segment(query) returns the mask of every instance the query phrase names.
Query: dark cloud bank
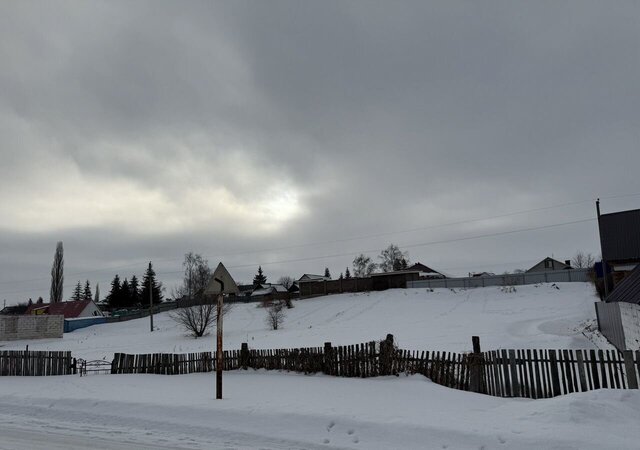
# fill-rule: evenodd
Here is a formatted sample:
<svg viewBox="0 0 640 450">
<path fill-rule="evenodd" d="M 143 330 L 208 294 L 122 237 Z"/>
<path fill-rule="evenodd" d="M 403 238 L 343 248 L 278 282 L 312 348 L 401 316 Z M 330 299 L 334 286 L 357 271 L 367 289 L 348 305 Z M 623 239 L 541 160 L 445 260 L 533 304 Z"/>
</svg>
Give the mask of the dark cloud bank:
<svg viewBox="0 0 640 450">
<path fill-rule="evenodd" d="M 604 212 L 638 207 L 639 196 L 618 197 L 638 192 L 640 108 L 639 7 L 633 3 L 395 2 L 13 2 L 0 5 L 0 232 L 0 298 L 11 302 L 48 293 L 48 276 L 57 239 L 65 241 L 67 284 L 88 278 L 105 290 L 113 275 L 141 274 L 147 260 L 154 260 L 168 288 L 177 282 L 183 253 L 192 250 L 225 262 L 240 280 L 249 280 L 260 263 L 270 277 L 322 271 L 327 265 L 335 276 L 361 251 L 380 250 L 392 241 L 409 250 L 410 258 L 458 275 L 473 270 L 503 271 L 526 267 L 548 255 L 569 259 L 577 249 L 599 253 L 595 221 L 473 240 L 416 245 L 591 218 L 595 215 L 594 199 L 602 195 Z M 562 204 L 567 206 L 508 216 L 503 214 Z M 268 264 L 325 255 L 346 255 L 324 259 Z"/>
</svg>

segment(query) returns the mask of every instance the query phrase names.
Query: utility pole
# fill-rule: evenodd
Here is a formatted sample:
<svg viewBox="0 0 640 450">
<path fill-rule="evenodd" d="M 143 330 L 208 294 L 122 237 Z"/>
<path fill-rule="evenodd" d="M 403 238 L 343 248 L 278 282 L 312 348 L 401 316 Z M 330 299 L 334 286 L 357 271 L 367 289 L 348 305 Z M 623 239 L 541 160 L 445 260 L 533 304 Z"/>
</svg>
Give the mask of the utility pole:
<svg viewBox="0 0 640 450">
<path fill-rule="evenodd" d="M 217 300 L 217 322 L 216 326 L 217 330 L 216 365 L 216 399 L 222 399 L 222 386 L 223 352 L 223 317 L 222 312 L 223 306 L 224 284 L 222 280 L 215 278 L 215 281 L 219 283 L 221 287 Z"/>
<path fill-rule="evenodd" d="M 150 319 L 150 332 L 154 332 L 153 319 L 153 299 L 152 282 L 152 278 L 150 274 L 149 273 L 148 279 L 149 277 L 149 305 L 150 315 L 149 313 Z M 148 266 L 151 267 L 151 261 Z"/>
<path fill-rule="evenodd" d="M 608 285 L 607 266 L 603 250 L 602 240 L 602 236 L 600 228 L 600 218 L 601 214 L 600 209 L 600 202 L 599 197 L 596 201 L 596 208 L 599 234 L 601 251 L 602 257 L 602 261 L 601 259 L 602 264 L 603 278 L 604 286 L 605 300 L 609 293 Z"/>
</svg>

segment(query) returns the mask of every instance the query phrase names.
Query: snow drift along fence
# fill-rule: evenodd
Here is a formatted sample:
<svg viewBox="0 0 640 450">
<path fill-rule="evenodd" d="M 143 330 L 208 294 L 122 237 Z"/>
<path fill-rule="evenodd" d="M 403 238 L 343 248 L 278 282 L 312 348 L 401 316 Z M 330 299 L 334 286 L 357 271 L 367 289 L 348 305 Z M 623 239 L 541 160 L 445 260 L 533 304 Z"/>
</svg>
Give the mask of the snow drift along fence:
<svg viewBox="0 0 640 450">
<path fill-rule="evenodd" d="M 305 373 L 324 373 L 331 376 L 363 378 L 401 374 L 422 374 L 439 384 L 452 388 L 504 397 L 548 398 L 570 393 L 602 388 L 637 389 L 640 366 L 640 352 L 625 352 L 621 355 L 615 351 L 591 350 L 504 350 L 480 352 L 478 339 L 474 339 L 474 352 L 464 353 L 433 351 L 411 351 L 395 348 L 392 334 L 382 341 L 335 347 L 328 343 L 321 347 L 289 349 L 251 350 L 244 343 L 241 349 L 224 352 L 224 370 L 249 369 L 284 370 Z M 118 353 L 114 357 L 111 373 L 183 374 L 215 371 L 215 355 L 210 352 L 203 353 L 130 355 Z"/>
<path fill-rule="evenodd" d="M 75 364 L 70 351 L 26 351 L 0 351 L 0 376 L 37 376 L 66 375 L 75 373 Z"/>
</svg>

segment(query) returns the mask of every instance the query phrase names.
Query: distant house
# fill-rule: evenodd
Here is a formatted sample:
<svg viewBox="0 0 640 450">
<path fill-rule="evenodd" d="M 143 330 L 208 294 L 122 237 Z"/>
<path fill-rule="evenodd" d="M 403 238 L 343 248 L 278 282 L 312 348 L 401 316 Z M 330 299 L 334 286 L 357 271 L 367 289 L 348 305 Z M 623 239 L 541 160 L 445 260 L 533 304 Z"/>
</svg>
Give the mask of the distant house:
<svg viewBox="0 0 640 450">
<path fill-rule="evenodd" d="M 470 278 L 487 277 L 491 276 L 495 276 L 495 273 L 487 272 L 470 272 L 469 275 Z"/>
<path fill-rule="evenodd" d="M 418 262 L 402 270 L 404 271 L 413 272 L 418 271 L 421 278 L 445 278 L 447 277 L 443 274 L 434 270 L 431 268 L 419 262 Z"/>
<path fill-rule="evenodd" d="M 640 209 L 624 211 L 606 214 L 599 214 L 599 202 L 598 205 L 598 221 L 603 260 L 613 272 L 613 279 L 614 287 L 640 263 Z"/>
<path fill-rule="evenodd" d="M 251 294 L 251 300 L 266 300 L 268 301 L 273 300 L 289 299 L 290 296 L 289 291 L 287 288 L 280 284 L 276 284 L 264 283 L 255 288 Z"/>
<path fill-rule="evenodd" d="M 86 301 L 72 301 L 44 304 L 34 304 L 30 305 L 25 314 L 38 315 L 63 315 L 65 319 L 88 317 L 104 316 L 102 312 L 99 308 L 93 301 L 88 300 Z"/>
<path fill-rule="evenodd" d="M 17 305 L 7 306 L 0 310 L 0 315 L 21 315 L 25 314 L 26 310 L 28 309 L 28 305 L 26 304 L 21 304 Z"/>
<path fill-rule="evenodd" d="M 526 273 L 538 272 L 542 272 L 562 270 L 572 269 L 571 265 L 570 260 L 566 260 L 564 263 L 554 259 L 550 257 L 546 257 L 541 261 L 530 268 L 531 269 L 526 270 Z"/>
<path fill-rule="evenodd" d="M 303 274 L 298 281 L 299 282 L 308 282 L 313 281 L 317 282 L 324 281 L 330 281 L 331 279 L 330 277 L 326 277 L 322 275 L 308 274 Z"/>
</svg>

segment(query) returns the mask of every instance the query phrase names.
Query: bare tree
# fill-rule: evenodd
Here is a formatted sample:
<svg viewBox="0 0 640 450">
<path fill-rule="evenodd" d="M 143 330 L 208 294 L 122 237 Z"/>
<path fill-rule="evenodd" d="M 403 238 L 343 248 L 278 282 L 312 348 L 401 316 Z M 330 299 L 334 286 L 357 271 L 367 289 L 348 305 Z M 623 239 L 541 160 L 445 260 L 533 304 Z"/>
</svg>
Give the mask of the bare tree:
<svg viewBox="0 0 640 450">
<path fill-rule="evenodd" d="M 64 280 L 63 271 L 64 262 L 63 255 L 63 244 L 60 240 L 57 244 L 51 273 L 52 277 L 50 291 L 50 302 L 55 303 L 62 302 L 63 298 L 63 284 Z"/>
<path fill-rule="evenodd" d="M 362 254 L 360 254 L 354 258 L 353 263 L 354 272 L 354 276 L 360 278 L 371 275 L 376 269 L 377 265 L 371 261 L 371 258 Z"/>
<path fill-rule="evenodd" d="M 266 308 L 267 313 L 266 322 L 269 327 L 273 330 L 277 330 L 281 327 L 283 322 L 286 315 L 285 305 L 284 302 L 278 302 L 272 304 Z"/>
<path fill-rule="evenodd" d="M 593 268 L 595 263 L 595 259 L 591 253 L 585 253 L 581 251 L 578 251 L 573 258 L 571 262 L 573 268 L 579 269 L 586 268 Z"/>
<path fill-rule="evenodd" d="M 189 251 L 186 255 L 183 263 L 184 271 L 184 275 L 182 284 L 173 290 L 173 294 L 174 298 L 181 298 L 185 297 L 191 300 L 200 298 L 203 294 L 212 276 L 212 272 L 208 265 L 208 261 L 200 255 Z"/>
<path fill-rule="evenodd" d="M 382 261 L 379 265 L 380 269 L 384 272 L 390 272 L 396 270 L 402 270 L 402 268 L 406 268 L 408 264 L 408 252 L 402 252 L 396 244 L 390 244 L 387 248 L 382 251 L 378 257 Z"/>
<path fill-rule="evenodd" d="M 293 285 L 294 281 L 294 279 L 290 276 L 281 276 L 277 281 L 277 283 L 282 285 L 283 286 L 287 289 L 288 289 Z"/>
<path fill-rule="evenodd" d="M 217 302 L 210 299 L 205 299 L 201 304 L 189 307 L 179 308 L 170 314 L 171 318 L 185 329 L 189 334 L 195 338 L 201 337 L 208 334 L 210 328 L 215 325 L 217 313 Z M 231 308 L 231 304 L 224 304 L 222 312 L 223 316 L 227 314 Z"/>
</svg>

